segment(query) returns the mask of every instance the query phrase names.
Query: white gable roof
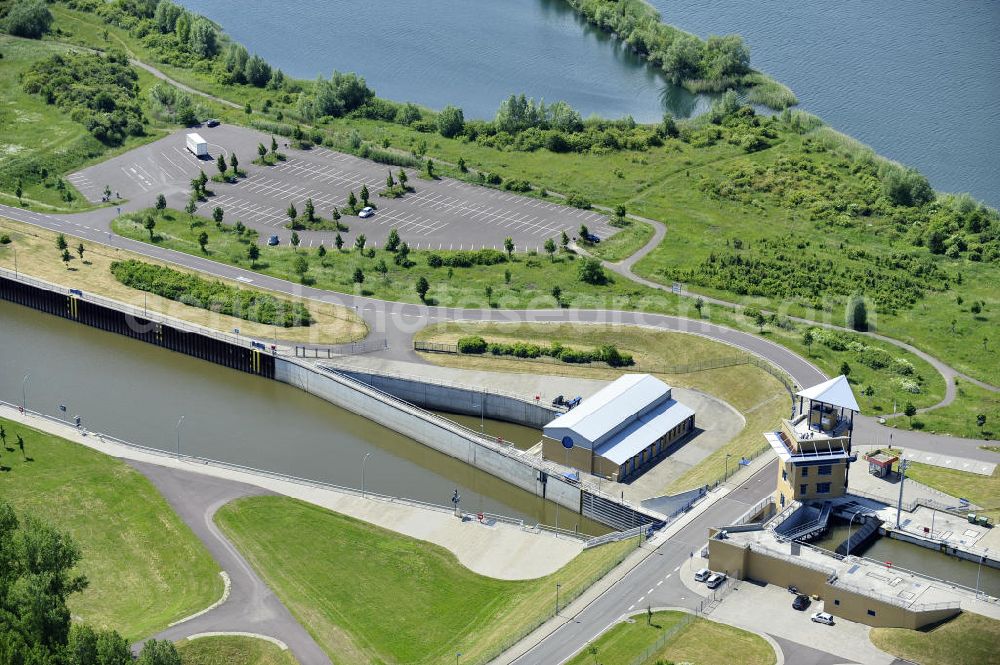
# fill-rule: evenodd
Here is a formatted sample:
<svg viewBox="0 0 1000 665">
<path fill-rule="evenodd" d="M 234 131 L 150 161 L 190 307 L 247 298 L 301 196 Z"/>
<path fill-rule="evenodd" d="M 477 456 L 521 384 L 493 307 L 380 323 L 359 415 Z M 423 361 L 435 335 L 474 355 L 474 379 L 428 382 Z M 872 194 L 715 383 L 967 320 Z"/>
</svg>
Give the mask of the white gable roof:
<svg viewBox="0 0 1000 665">
<path fill-rule="evenodd" d="M 580 405 L 556 418 L 545 426 L 545 430 L 556 428 L 569 429 L 590 442 L 598 442 L 601 438 L 651 405 L 669 396 L 671 387 L 649 374 L 626 374 L 590 397 L 583 400 Z"/>
<path fill-rule="evenodd" d="M 687 406 L 673 399 L 669 399 L 637 419 L 628 427 L 600 445 L 595 452 L 616 464 L 620 465 L 665 435 L 676 426 L 680 424 L 696 413 Z"/>
<path fill-rule="evenodd" d="M 852 410 L 856 412 L 861 412 L 846 376 L 842 375 L 801 391 L 796 394 L 801 397 Z"/>
</svg>

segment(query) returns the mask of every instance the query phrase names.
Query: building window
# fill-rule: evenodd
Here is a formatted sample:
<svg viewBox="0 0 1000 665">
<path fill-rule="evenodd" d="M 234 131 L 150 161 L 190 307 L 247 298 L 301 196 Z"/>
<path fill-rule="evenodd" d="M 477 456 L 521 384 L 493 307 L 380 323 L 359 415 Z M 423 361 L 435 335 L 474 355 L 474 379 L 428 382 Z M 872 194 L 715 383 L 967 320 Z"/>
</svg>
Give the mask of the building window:
<svg viewBox="0 0 1000 665">
<path fill-rule="evenodd" d="M 839 599 L 834 599 L 834 605 L 839 607 L 840 603 Z"/>
<path fill-rule="evenodd" d="M 818 467 L 818 471 L 819 475 L 831 475 L 832 471 L 832 465 L 823 465 Z"/>
<path fill-rule="evenodd" d="M 782 480 L 787 481 L 788 477 L 787 470 L 782 469 Z"/>
<path fill-rule="evenodd" d="M 831 483 L 818 483 L 816 490 L 818 494 L 825 494 L 830 492 Z"/>
<path fill-rule="evenodd" d="M 875 617 L 876 615 L 876 611 L 874 610 L 869 609 L 868 611 L 867 609 L 867 614 L 872 617 Z"/>
<path fill-rule="evenodd" d="M 785 497 L 783 493 L 779 495 L 780 499 L 780 506 L 783 507 L 785 506 Z"/>
<path fill-rule="evenodd" d="M 809 471 L 808 467 L 803 467 L 801 470 L 801 477 L 806 478 L 804 477 L 808 477 L 808 473 Z"/>
<path fill-rule="evenodd" d="M 808 485 L 806 484 L 800 484 L 799 494 L 806 494 L 808 490 Z"/>
</svg>

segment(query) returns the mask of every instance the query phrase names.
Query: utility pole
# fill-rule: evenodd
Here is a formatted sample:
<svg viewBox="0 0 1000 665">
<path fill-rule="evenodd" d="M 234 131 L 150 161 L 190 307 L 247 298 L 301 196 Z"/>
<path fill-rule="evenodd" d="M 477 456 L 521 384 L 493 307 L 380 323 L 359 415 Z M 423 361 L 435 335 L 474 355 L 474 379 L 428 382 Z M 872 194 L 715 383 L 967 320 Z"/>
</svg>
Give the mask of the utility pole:
<svg viewBox="0 0 1000 665">
<path fill-rule="evenodd" d="M 176 439 L 176 450 L 177 458 L 180 459 L 181 452 L 180 451 L 180 429 L 181 425 L 185 418 L 183 414 L 177 422 L 175 427 Z"/>
<path fill-rule="evenodd" d="M 896 524 L 896 529 L 900 528 L 901 512 L 903 497 L 903 487 L 905 479 L 905 472 L 908 467 L 908 461 L 904 459 L 900 461 L 898 468 L 900 474 L 899 491 L 899 495 L 897 507 Z"/>
<path fill-rule="evenodd" d="M 365 479 L 365 465 L 367 461 L 371 454 L 372 453 L 367 451 L 363 457 L 361 468 L 362 483 L 361 487 L 362 491 L 362 498 L 364 498 L 366 490 Z"/>
</svg>

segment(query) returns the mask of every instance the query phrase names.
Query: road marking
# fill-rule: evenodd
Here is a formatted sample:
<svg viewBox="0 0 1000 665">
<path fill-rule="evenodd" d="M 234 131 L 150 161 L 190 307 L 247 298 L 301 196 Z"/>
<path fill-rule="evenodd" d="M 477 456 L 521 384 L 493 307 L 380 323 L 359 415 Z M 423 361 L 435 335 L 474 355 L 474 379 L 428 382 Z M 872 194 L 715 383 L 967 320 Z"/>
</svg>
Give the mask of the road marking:
<svg viewBox="0 0 1000 665">
<path fill-rule="evenodd" d="M 665 577 L 664 580 L 665 580 L 669 579 L 672 575 L 672 573 L 668 573 Z"/>
<path fill-rule="evenodd" d="M 634 609 L 635 605 L 634 604 L 632 605 L 628 608 L 628 611 L 630 611 Z"/>
<path fill-rule="evenodd" d="M 679 570 L 680 566 L 679 566 L 674 569 L 674 572 L 677 572 Z"/>
<path fill-rule="evenodd" d="M 644 594 L 642 597 L 641 597 L 637 600 L 637 604 L 641 603 L 646 597 Z"/>
<path fill-rule="evenodd" d="M 661 580 L 657 582 L 656 586 L 658 586 L 662 585 L 663 581 L 664 580 Z"/>
<path fill-rule="evenodd" d="M 654 588 L 650 588 L 647 592 L 647 595 L 652 593 L 654 591 L 655 587 Z"/>
</svg>

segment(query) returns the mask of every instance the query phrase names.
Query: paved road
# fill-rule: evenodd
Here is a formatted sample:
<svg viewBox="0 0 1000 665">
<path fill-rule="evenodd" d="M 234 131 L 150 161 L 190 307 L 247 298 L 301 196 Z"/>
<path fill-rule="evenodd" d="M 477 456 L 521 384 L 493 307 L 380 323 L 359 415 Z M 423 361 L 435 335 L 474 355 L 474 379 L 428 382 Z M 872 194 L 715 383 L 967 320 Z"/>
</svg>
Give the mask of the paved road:
<svg viewBox="0 0 1000 665">
<path fill-rule="evenodd" d="M 171 506 L 200 539 L 231 580 L 230 594 L 226 602 L 204 614 L 167 629 L 154 637 L 174 641 L 203 632 L 251 632 L 275 638 L 285 643 L 302 665 L 329 665 L 331 661 L 318 645 L 250 566 L 246 560 L 220 531 L 213 521 L 214 514 L 220 507 L 237 498 L 265 494 L 262 489 L 236 482 L 135 461 L 127 461 L 153 482 Z"/>
<path fill-rule="evenodd" d="M 774 492 L 776 481 L 776 462 L 764 467 L 655 549 L 653 553 L 634 568 L 606 592 L 553 632 L 536 646 L 511 662 L 519 665 L 560 664 L 582 649 L 606 628 L 627 615 L 642 611 L 647 607 L 681 607 L 694 610 L 701 607 L 703 598 L 689 590 L 680 579 L 682 565 L 706 544 L 709 528 L 731 523 L 765 496 Z M 811 662 L 818 663 L 844 662 L 834 656 L 788 640 L 782 640 L 780 644 L 787 663 Z M 805 657 L 802 661 L 796 659 L 797 653 Z"/>
<path fill-rule="evenodd" d="M 332 292 L 304 286 L 212 260 L 120 237 L 110 233 L 110 223 L 117 213 L 112 207 L 73 215 L 52 215 L 0 205 L 0 216 L 75 235 L 89 241 L 130 250 L 145 255 L 230 279 L 239 279 L 247 284 L 290 295 L 304 297 L 356 309 L 369 326 L 371 340 L 376 343 L 383 342 L 388 348 L 381 353 L 394 359 L 418 362 L 423 361 L 412 349 L 412 336 L 427 325 L 438 321 L 555 322 L 571 322 L 640 325 L 666 330 L 697 334 L 741 348 L 783 369 L 801 386 L 810 386 L 825 380 L 825 375 L 809 361 L 786 348 L 759 336 L 703 321 L 683 317 L 632 311 L 588 309 L 545 309 L 535 310 L 469 309 L 390 302 L 376 299 Z M 858 415 L 855 420 L 855 442 L 883 445 L 891 439 L 894 445 L 930 452 L 941 452 L 976 460 L 997 461 L 997 454 L 980 449 L 983 441 L 893 429 L 882 426 L 873 418 Z"/>
</svg>

